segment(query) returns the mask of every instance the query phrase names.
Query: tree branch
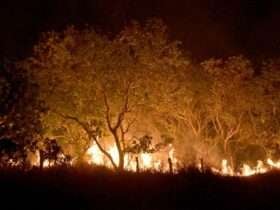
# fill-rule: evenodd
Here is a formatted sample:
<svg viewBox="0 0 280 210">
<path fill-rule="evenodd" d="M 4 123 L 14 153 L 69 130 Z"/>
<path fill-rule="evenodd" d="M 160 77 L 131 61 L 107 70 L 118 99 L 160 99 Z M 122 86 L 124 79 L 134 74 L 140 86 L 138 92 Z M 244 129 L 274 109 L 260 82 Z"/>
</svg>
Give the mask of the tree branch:
<svg viewBox="0 0 280 210">
<path fill-rule="evenodd" d="M 53 112 L 65 119 L 67 119 L 71 120 L 75 122 L 82 127 L 87 134 L 89 139 L 93 139 L 93 140 L 96 144 L 99 150 L 108 158 L 115 169 L 119 168 L 118 167 L 110 154 L 103 148 L 98 139 L 98 136 L 91 131 L 86 124 L 81 121 L 76 117 L 68 115 L 65 115 L 55 111 Z"/>
<path fill-rule="evenodd" d="M 113 131 L 113 127 L 111 123 L 110 110 L 110 108 L 107 96 L 105 91 L 103 91 L 103 97 L 106 111 L 105 112 L 106 122 L 108 127 L 111 132 Z"/>
</svg>

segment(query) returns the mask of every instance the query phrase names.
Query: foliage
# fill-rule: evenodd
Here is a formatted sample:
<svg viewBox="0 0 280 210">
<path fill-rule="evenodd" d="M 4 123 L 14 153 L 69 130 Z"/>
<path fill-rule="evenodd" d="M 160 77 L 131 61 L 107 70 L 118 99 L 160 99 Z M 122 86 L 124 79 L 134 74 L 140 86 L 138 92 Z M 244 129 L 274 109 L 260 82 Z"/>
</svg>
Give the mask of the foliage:
<svg viewBox="0 0 280 210">
<path fill-rule="evenodd" d="M 240 160 L 240 151 L 255 150 L 263 157 L 276 156 L 278 146 L 280 142 L 279 121 L 280 89 L 279 61 L 275 60 L 265 61 L 258 72 L 251 60 L 242 55 L 219 59 L 212 58 L 200 63 L 195 63 L 188 57 L 183 55 L 179 42 L 171 41 L 168 37 L 166 26 L 159 20 L 150 20 L 144 25 L 134 22 L 127 26 L 113 38 L 109 38 L 96 32 L 92 29 L 88 28 L 81 30 L 71 27 L 62 32 L 50 32 L 43 35 L 39 43 L 35 46 L 33 55 L 22 62 L 18 65 L 27 72 L 29 82 L 38 84 L 38 88 L 33 88 L 40 100 L 45 102 L 48 110 L 42 117 L 44 138 L 56 139 L 66 152 L 82 160 L 85 153 L 94 142 L 116 169 L 123 169 L 125 153 L 155 152 L 161 147 L 166 145 L 166 139 L 172 140 L 175 146 L 180 145 L 176 149 L 183 154 L 195 154 L 197 160 L 201 156 L 208 158 L 217 154 L 236 162 Z M 108 145 L 115 145 L 119 153 L 119 166 L 107 151 Z M 5 100 L 10 86 L 5 80 L 0 80 L 0 93 L 4 96 L 0 100 Z"/>
<path fill-rule="evenodd" d="M 40 139 L 41 129 L 41 123 L 40 119 L 42 114 L 46 111 L 44 105 L 43 101 L 38 99 L 38 86 L 34 83 L 26 76 L 26 72 L 21 69 L 18 69 L 15 65 L 8 62 L 3 62 L 0 71 L 1 88 L 0 95 L 1 93 L 0 110 L 1 110 L 0 117 L 0 142 L 8 140 L 12 143 L 8 144 L 10 145 L 14 144 L 21 155 L 18 157 L 19 161 L 26 162 L 27 154 L 34 151 L 34 145 L 36 141 Z M 3 147 L 1 152 L 5 152 Z M 6 151 L 8 153 L 12 153 L 7 151 Z"/>
<path fill-rule="evenodd" d="M 70 161 L 71 161 L 71 157 L 67 155 L 64 154 L 63 149 L 59 145 L 56 139 L 51 139 L 47 138 L 43 140 L 45 141 L 39 142 L 42 143 L 38 145 L 39 152 L 40 158 L 40 168 L 42 168 L 45 161 L 48 161 L 48 165 L 57 165 L 66 163 Z"/>
<path fill-rule="evenodd" d="M 34 56 L 26 60 L 22 65 L 39 85 L 41 99 L 45 101 L 50 111 L 43 118 L 46 131 L 45 136 L 54 137 L 61 141 L 69 141 L 66 139 L 73 130 L 76 137 L 76 144 L 83 144 L 85 149 L 94 141 L 105 155 L 111 160 L 112 164 L 116 165 L 112 160 L 106 150 L 105 138 L 109 138 L 117 147 L 120 155 L 120 167 L 122 167 L 125 149 L 130 143 L 131 130 L 137 131 L 137 124 L 146 115 L 156 114 L 156 108 L 162 100 L 162 92 L 166 95 L 177 86 L 175 76 L 185 64 L 178 48 L 178 43 L 169 41 L 166 32 L 166 28 L 159 20 L 148 22 L 144 27 L 137 23 L 133 23 L 122 31 L 112 40 L 100 35 L 89 29 L 78 31 L 73 26 L 61 33 L 48 33 L 43 36 L 42 41 L 34 48 Z M 151 127 L 155 127 L 150 120 Z M 82 138 L 78 136 L 88 136 Z M 85 142 L 80 142 L 83 138 Z"/>
</svg>

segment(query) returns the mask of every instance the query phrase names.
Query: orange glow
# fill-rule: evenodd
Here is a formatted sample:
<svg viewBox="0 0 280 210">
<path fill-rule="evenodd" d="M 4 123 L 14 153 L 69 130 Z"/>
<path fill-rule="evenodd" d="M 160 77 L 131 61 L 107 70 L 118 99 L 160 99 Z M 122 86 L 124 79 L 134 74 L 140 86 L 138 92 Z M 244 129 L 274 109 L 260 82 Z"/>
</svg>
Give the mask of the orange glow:
<svg viewBox="0 0 280 210">
<path fill-rule="evenodd" d="M 173 170 L 176 174 L 180 161 L 176 157 L 176 153 L 175 149 L 171 143 L 168 147 L 167 151 L 155 153 L 142 153 L 138 154 L 139 167 L 141 171 L 149 170 L 161 172 L 168 172 L 170 169 L 168 163 L 168 158 L 170 158 L 172 162 L 173 166 Z M 214 173 L 226 176 L 252 176 L 252 175 L 265 173 L 272 169 L 280 169 L 280 161 L 275 162 L 268 158 L 265 164 L 263 161 L 258 160 L 255 166 L 251 166 L 248 164 L 244 163 L 240 168 L 235 171 L 230 165 L 226 159 L 222 159 L 220 168 L 214 167 L 210 167 L 213 173 Z M 92 164 L 101 165 L 112 168 L 111 164 L 108 160 L 94 143 L 90 148 L 87 153 L 89 157 L 88 163 Z M 137 165 L 136 167 L 135 155 L 126 154 L 124 160 L 125 164 L 125 169 L 131 171 L 136 171 Z M 119 155 L 116 146 L 111 146 L 108 150 L 116 164 L 120 163 L 118 160 Z M 197 166 L 200 170 L 201 168 L 200 162 L 198 163 Z"/>
<path fill-rule="evenodd" d="M 268 158 L 265 164 L 263 161 L 258 160 L 255 166 L 251 166 L 245 163 L 242 166 L 238 171 L 234 171 L 230 165 L 229 165 L 227 160 L 223 159 L 221 165 L 221 169 L 216 169 L 218 168 L 212 167 L 211 169 L 213 172 L 221 175 L 230 176 L 250 176 L 258 174 L 262 174 L 268 172 L 269 170 L 276 169 L 280 169 L 280 160 L 275 162 Z"/>
<path fill-rule="evenodd" d="M 171 159 L 174 166 L 175 171 L 176 170 L 178 161 L 175 156 L 175 151 L 174 147 L 170 144 L 167 152 L 150 153 L 130 154 L 125 154 L 124 159 L 124 165 L 126 170 L 132 171 L 136 171 L 137 169 L 136 156 L 138 157 L 138 161 L 140 170 L 149 170 L 166 172 L 169 171 L 168 160 L 169 157 Z M 89 149 L 87 152 L 88 157 L 89 155 L 88 164 L 102 165 L 112 169 L 112 165 L 108 159 L 98 148 L 96 144 L 93 144 Z M 108 151 L 114 161 L 118 166 L 119 163 L 119 154 L 116 146 L 114 145 L 109 147 Z"/>
<path fill-rule="evenodd" d="M 124 169 L 130 171 L 136 172 L 137 168 L 136 157 L 138 157 L 139 171 L 146 171 L 148 170 L 160 172 L 170 172 L 170 166 L 168 160 L 169 158 L 172 163 L 172 172 L 177 173 L 180 165 L 182 165 L 179 159 L 176 158 L 176 151 L 173 145 L 169 144 L 167 148 L 163 151 L 152 153 L 129 154 L 125 154 L 124 159 Z M 258 160 L 254 166 L 244 163 L 239 168 L 234 170 L 227 159 L 221 160 L 220 167 L 208 165 L 212 172 L 224 176 L 250 176 L 258 174 L 262 174 L 274 169 L 280 169 L 280 160 L 274 161 L 269 158 L 265 162 Z M 106 156 L 101 152 L 96 144 L 94 144 L 88 149 L 87 153 L 88 157 L 87 162 L 90 164 L 99 165 L 107 167 L 113 169 L 112 164 Z M 111 156 L 117 166 L 119 163 L 119 154 L 116 146 L 114 144 L 108 148 L 108 152 Z M 39 152 L 36 152 L 34 157 L 32 157 L 32 165 L 39 167 L 40 161 Z M 54 161 L 48 160 L 44 160 L 43 167 L 46 168 L 51 167 L 55 165 Z M 15 166 L 19 164 L 10 160 L 9 161 L 10 165 Z M 196 164 L 198 169 L 202 170 L 201 162 Z M 73 160 L 69 164 L 74 165 Z"/>
</svg>

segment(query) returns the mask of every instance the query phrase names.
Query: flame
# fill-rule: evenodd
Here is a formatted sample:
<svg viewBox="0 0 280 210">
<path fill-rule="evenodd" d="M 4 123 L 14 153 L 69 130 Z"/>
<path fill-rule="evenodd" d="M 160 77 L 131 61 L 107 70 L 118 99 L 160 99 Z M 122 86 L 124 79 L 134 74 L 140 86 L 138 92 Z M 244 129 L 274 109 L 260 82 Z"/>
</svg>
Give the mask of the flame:
<svg viewBox="0 0 280 210">
<path fill-rule="evenodd" d="M 228 161 L 224 159 L 223 161 L 222 159 L 222 168 L 221 173 L 224 174 L 229 175 L 233 175 L 234 174 L 232 168 L 228 165 Z"/>
<path fill-rule="evenodd" d="M 250 176 L 255 174 L 258 172 L 256 170 L 251 168 L 249 165 L 245 164 L 244 163 L 242 169 L 241 167 L 242 173 L 241 171 L 242 176 Z"/>
<path fill-rule="evenodd" d="M 160 153 L 151 153 L 129 154 L 125 154 L 124 159 L 124 169 L 131 171 L 137 171 L 136 157 L 138 158 L 139 170 L 149 170 L 166 172 L 170 170 L 168 163 L 168 158 L 170 158 L 175 168 L 178 163 L 178 161 L 175 156 L 175 150 L 171 143 L 168 147 L 168 152 Z M 87 154 L 89 157 L 88 163 L 91 164 L 106 166 L 106 167 L 111 168 L 113 167 L 107 157 L 99 150 L 98 146 L 94 143 L 87 152 Z M 117 147 L 113 145 L 108 148 L 108 152 L 111 156 L 114 162 L 118 165 L 119 163 L 119 155 Z"/>
<path fill-rule="evenodd" d="M 143 161 L 141 161 L 143 165 L 143 167 L 144 169 L 151 168 L 153 164 L 153 159 L 151 155 L 147 153 L 142 153 L 144 154 L 140 154 L 140 159 Z"/>
<path fill-rule="evenodd" d="M 275 162 L 273 160 L 269 159 L 266 160 L 266 163 L 260 160 L 258 160 L 255 166 L 251 166 L 248 164 L 244 163 L 240 169 L 241 170 L 234 171 L 230 165 L 229 165 L 227 160 L 225 158 L 221 163 L 221 169 L 216 169 L 218 168 L 212 167 L 211 170 L 215 173 L 217 173 L 221 175 L 228 176 L 250 176 L 258 174 L 262 174 L 267 172 L 273 169 L 280 169 L 280 160 L 279 160 Z"/>
<path fill-rule="evenodd" d="M 93 163 L 97 165 L 101 165 L 104 164 L 103 158 L 103 154 L 102 153 L 99 149 L 95 143 L 94 145 L 89 148 L 87 152 L 88 156 L 89 154 L 91 158 L 89 161 L 89 163 Z"/>
<path fill-rule="evenodd" d="M 270 159 L 267 159 L 267 164 L 273 168 L 278 169 L 280 169 L 280 161 L 275 162 Z"/>
<path fill-rule="evenodd" d="M 142 171 L 149 170 L 161 172 L 169 172 L 171 171 L 175 173 L 178 172 L 179 166 L 182 165 L 176 157 L 176 151 L 172 144 L 169 144 L 166 150 L 155 153 L 126 154 L 125 153 L 124 160 L 124 169 L 131 171 L 137 171 L 138 169 Z M 254 166 L 244 163 L 239 169 L 234 169 L 229 163 L 227 159 L 221 160 L 220 167 L 209 167 L 213 173 L 218 174 L 224 176 L 250 176 L 258 174 L 262 174 L 274 169 L 280 170 L 280 160 L 274 161 L 269 158 L 265 161 L 258 160 Z M 89 164 L 101 165 L 109 168 L 113 168 L 112 164 L 107 157 L 103 154 L 95 143 L 87 150 L 88 160 L 87 160 Z M 115 164 L 118 165 L 119 163 L 119 153 L 116 145 L 109 146 L 107 151 L 111 156 Z M 40 163 L 40 156 L 37 150 L 36 153 L 31 157 L 31 165 L 39 167 Z M 51 167 L 55 165 L 54 161 L 46 159 L 43 163 L 43 167 L 46 168 Z M 10 159 L 8 162 L 11 166 L 16 166 L 20 164 Z M 199 170 L 203 171 L 202 161 L 196 164 L 196 165 Z M 69 164 L 74 165 L 73 160 L 71 160 Z M 62 153 L 60 157 L 65 157 Z M 137 161 L 138 159 L 138 168 L 137 166 Z"/>
<path fill-rule="evenodd" d="M 171 170 L 167 159 L 170 159 L 174 168 L 172 168 L 172 171 L 176 173 L 178 170 L 179 161 L 176 157 L 175 153 L 175 149 L 171 143 L 167 149 L 168 151 L 162 152 L 165 154 L 145 153 L 141 153 L 137 155 L 140 170 L 150 170 L 162 172 L 167 172 Z M 218 174 L 225 176 L 250 176 L 265 173 L 272 169 L 280 169 L 280 160 L 275 162 L 271 159 L 267 159 L 265 163 L 260 160 L 257 161 L 255 166 L 252 166 L 246 163 L 245 163 L 238 169 L 234 170 L 227 160 L 223 158 L 220 168 L 215 167 L 211 167 L 212 172 Z M 112 169 L 112 165 L 105 156 L 98 148 L 96 144 L 93 144 L 87 152 L 89 159 L 88 163 L 93 164 L 102 165 Z M 131 171 L 137 171 L 137 164 L 135 160 L 135 155 L 126 154 L 124 158 L 124 169 Z M 108 151 L 114 161 L 118 166 L 119 162 L 119 154 L 116 146 L 114 145 L 109 147 Z M 201 162 L 197 164 L 198 169 L 202 169 Z"/>
</svg>

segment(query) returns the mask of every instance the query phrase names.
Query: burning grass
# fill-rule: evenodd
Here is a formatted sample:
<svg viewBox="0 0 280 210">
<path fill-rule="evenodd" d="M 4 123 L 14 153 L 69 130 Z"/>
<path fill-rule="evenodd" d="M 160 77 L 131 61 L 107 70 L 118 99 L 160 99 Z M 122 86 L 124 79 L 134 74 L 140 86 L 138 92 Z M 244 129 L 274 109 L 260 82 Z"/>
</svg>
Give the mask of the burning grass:
<svg viewBox="0 0 280 210">
<path fill-rule="evenodd" d="M 143 171 L 149 171 L 166 173 L 167 172 L 173 173 L 177 173 L 186 166 L 176 157 L 176 151 L 172 144 L 169 144 L 167 151 L 155 153 L 141 153 L 137 155 L 126 154 L 124 157 L 124 169 L 128 171 L 132 171 L 136 172 Z M 205 169 L 209 170 L 214 173 L 225 176 L 238 176 L 243 177 L 266 173 L 272 170 L 276 169 L 280 169 L 280 161 L 274 161 L 269 158 L 265 161 L 260 160 L 256 161 L 255 165 L 244 163 L 239 166 L 234 168 L 227 159 L 222 159 L 219 165 L 214 166 L 208 163 L 204 163 L 204 159 L 202 158 L 198 161 L 193 163 L 196 168 L 203 172 Z M 113 168 L 112 166 L 106 157 L 98 148 L 96 144 L 94 144 L 87 150 L 88 158 L 88 163 L 106 167 L 109 168 Z M 117 148 L 115 146 L 111 146 L 109 150 L 108 150 L 114 161 L 118 164 L 118 159 L 119 157 Z"/>
</svg>

